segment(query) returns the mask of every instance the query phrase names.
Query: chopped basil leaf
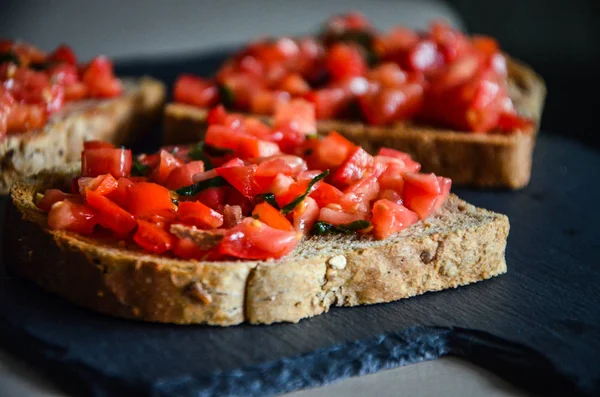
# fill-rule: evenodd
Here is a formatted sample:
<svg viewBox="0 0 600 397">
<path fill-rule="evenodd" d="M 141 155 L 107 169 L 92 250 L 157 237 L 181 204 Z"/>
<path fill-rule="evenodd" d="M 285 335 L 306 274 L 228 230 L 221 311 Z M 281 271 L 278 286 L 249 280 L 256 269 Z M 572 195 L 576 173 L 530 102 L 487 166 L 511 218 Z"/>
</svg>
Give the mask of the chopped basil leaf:
<svg viewBox="0 0 600 397">
<path fill-rule="evenodd" d="M 311 230 L 311 234 L 317 235 L 338 234 L 351 234 L 358 231 L 365 229 L 371 226 L 371 222 L 364 220 L 359 220 L 349 223 L 350 224 L 338 225 L 336 226 L 322 221 L 318 221 L 312 226 Z"/>
<path fill-rule="evenodd" d="M 223 84 L 220 84 L 218 87 L 219 91 L 219 95 L 220 101 L 226 109 L 227 108 L 231 108 L 234 106 L 235 100 L 233 91 L 230 88 Z"/>
<path fill-rule="evenodd" d="M 268 203 L 275 208 L 279 210 L 279 206 L 277 202 L 273 193 L 265 193 L 261 194 L 257 194 L 256 199 L 257 203 L 263 202 L 267 202 Z"/>
<path fill-rule="evenodd" d="M 208 188 L 212 187 L 229 186 L 229 183 L 225 179 L 220 176 L 219 176 L 199 182 L 193 184 L 176 190 L 177 193 L 182 196 L 193 196 Z"/>
<path fill-rule="evenodd" d="M 329 174 L 329 170 L 327 170 L 313 178 L 308 185 L 306 192 L 298 197 L 288 204 L 281 209 L 282 214 L 286 215 L 292 212 L 296 207 L 298 205 L 308 196 L 313 186 L 319 181 L 325 178 Z"/>
<path fill-rule="evenodd" d="M 205 153 L 205 146 L 204 142 L 199 142 L 188 154 L 191 159 L 196 160 L 200 160 L 204 162 L 204 167 L 205 171 L 212 170 L 214 166 L 209 158 Z"/>
<path fill-rule="evenodd" d="M 1 53 L 0 56 L 0 65 L 1 63 L 10 62 L 15 64 L 20 67 L 20 60 L 18 56 L 15 52 L 11 51 L 7 51 L 9 52 Z"/>
<path fill-rule="evenodd" d="M 132 164 L 131 170 L 131 174 L 135 176 L 143 176 L 147 175 L 150 171 L 151 167 L 144 165 L 140 162 L 138 160 L 134 160 Z"/>
</svg>

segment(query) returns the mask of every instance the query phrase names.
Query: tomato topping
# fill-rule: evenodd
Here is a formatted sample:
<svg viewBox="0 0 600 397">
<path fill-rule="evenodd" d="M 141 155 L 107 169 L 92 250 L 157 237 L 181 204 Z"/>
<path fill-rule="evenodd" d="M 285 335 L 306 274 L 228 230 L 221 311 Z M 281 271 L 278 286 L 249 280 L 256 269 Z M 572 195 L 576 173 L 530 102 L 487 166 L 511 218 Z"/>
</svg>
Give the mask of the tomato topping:
<svg viewBox="0 0 600 397">
<path fill-rule="evenodd" d="M 299 235 L 294 231 L 286 231 L 273 228 L 256 219 L 250 218 L 246 218 L 243 222 L 228 230 L 225 235 L 219 246 L 219 253 L 243 259 L 277 259 L 289 253 L 295 248 L 299 241 Z"/>
<path fill-rule="evenodd" d="M 355 145 L 337 132 L 333 131 L 325 138 L 317 142 L 311 153 L 307 153 L 309 160 L 309 165 L 311 168 L 324 169 L 339 167 L 356 149 L 356 145 Z"/>
<path fill-rule="evenodd" d="M 373 205 L 373 212 L 371 220 L 373 227 L 373 233 L 376 238 L 380 239 L 384 239 L 413 224 L 417 222 L 418 218 L 417 214 L 409 210 L 402 205 L 385 199 L 376 201 Z"/>
<path fill-rule="evenodd" d="M 129 204 L 129 192 L 134 183 L 131 179 L 125 178 L 119 178 L 117 182 L 117 187 L 111 192 L 106 195 L 109 199 L 122 208 L 128 210 Z"/>
<path fill-rule="evenodd" d="M 177 239 L 174 245 L 173 250 L 174 255 L 182 259 L 191 259 L 200 260 L 206 255 L 207 251 L 202 249 L 195 243 L 191 240 L 186 238 Z"/>
<path fill-rule="evenodd" d="M 147 221 L 141 219 L 137 221 L 137 229 L 133 237 L 133 240 L 144 249 L 153 253 L 160 254 L 170 250 L 174 246 L 175 237 L 165 230 Z"/>
<path fill-rule="evenodd" d="M 57 230 L 63 230 L 86 235 L 92 234 L 96 223 L 96 215 L 94 211 L 87 206 L 69 201 L 65 200 L 63 201 L 58 201 L 52 205 L 48 214 L 48 225 L 50 229 Z"/>
<path fill-rule="evenodd" d="M 161 150 L 159 159 L 158 164 L 154 169 L 150 175 L 150 178 L 154 181 L 160 184 L 165 184 L 173 171 L 182 166 L 182 162 L 172 154 L 165 150 Z M 174 182 L 178 182 L 177 180 Z"/>
<path fill-rule="evenodd" d="M 84 197 L 86 190 L 92 190 L 104 196 L 111 194 L 118 186 L 118 181 L 110 174 L 104 174 L 106 175 L 101 175 L 95 178 L 87 177 L 83 177 L 79 178 L 78 183 L 78 189 L 81 195 Z"/>
<path fill-rule="evenodd" d="M 332 180 L 337 184 L 344 186 L 351 184 L 361 179 L 367 170 L 373 165 L 374 161 L 373 157 L 366 152 L 362 147 L 357 147 L 335 172 L 332 177 Z"/>
<path fill-rule="evenodd" d="M 174 99 L 179 102 L 201 107 L 210 107 L 215 105 L 219 99 L 219 93 L 217 85 L 205 79 L 186 74 L 182 75 L 176 80 L 174 88 Z"/>
<path fill-rule="evenodd" d="M 290 94 L 284 91 L 271 91 L 266 89 L 264 90 L 259 90 L 251 94 L 250 103 L 250 110 L 252 113 L 268 115 L 273 113 L 279 105 L 289 102 L 290 98 Z"/>
<path fill-rule="evenodd" d="M 324 88 L 311 91 L 304 96 L 305 99 L 313 104 L 315 108 L 315 112 L 317 119 L 333 119 L 342 112 L 343 109 L 351 102 L 351 98 L 349 98 L 347 92 L 342 88 Z"/>
<path fill-rule="evenodd" d="M 286 230 L 288 231 L 293 229 L 292 225 L 289 220 L 270 204 L 266 202 L 263 202 L 256 205 L 252 213 L 253 216 L 266 224 L 271 227 L 282 230 Z"/>
<path fill-rule="evenodd" d="M 63 44 L 58 47 L 55 51 L 48 56 L 48 60 L 56 62 L 64 62 L 70 65 L 77 66 L 77 61 L 76 56 L 72 48 L 67 45 Z"/>
<path fill-rule="evenodd" d="M 222 177 L 238 191 L 246 197 L 250 198 L 259 193 L 260 188 L 256 182 L 254 177 L 257 167 L 256 165 L 252 165 L 248 166 L 221 167 L 216 169 L 218 175 Z"/>
<path fill-rule="evenodd" d="M 404 192 L 404 205 L 408 208 L 417 213 L 420 219 L 426 219 L 433 213 L 442 206 L 449 194 L 451 183 L 450 179 L 442 177 L 437 177 L 440 190 L 440 193 L 436 194 L 428 192 L 427 190 L 423 189 L 421 185 L 412 183 L 407 180 L 405 181 Z"/>
<path fill-rule="evenodd" d="M 79 195 L 73 194 L 65 193 L 60 190 L 56 189 L 47 189 L 44 193 L 43 197 L 38 201 L 36 202 L 36 206 L 40 209 L 44 211 L 48 212 L 55 203 L 66 200 L 75 202 L 80 201 L 81 197 Z"/>
<path fill-rule="evenodd" d="M 280 103 L 275 107 L 274 124 L 274 129 L 289 129 L 304 134 L 313 134 L 317 133 L 315 115 L 315 109 L 310 103 L 303 100 L 294 100 L 287 103 Z"/>
<path fill-rule="evenodd" d="M 343 196 L 343 192 L 334 186 L 330 184 L 322 182 L 310 195 L 311 198 L 313 198 L 319 207 L 323 207 L 329 204 L 334 203 L 338 203 Z"/>
<path fill-rule="evenodd" d="M 183 223 L 199 227 L 200 228 L 217 228 L 223 225 L 223 215 L 200 202 L 180 202 L 177 213 L 179 220 Z"/>
<path fill-rule="evenodd" d="M 416 84 L 408 84 L 401 87 L 393 88 L 384 88 L 374 92 L 367 93 L 359 98 L 359 102 L 364 116 L 368 123 L 374 125 L 381 125 L 388 124 L 394 121 L 405 120 L 413 118 L 421 109 L 423 101 L 423 90 L 421 86 Z"/>
<path fill-rule="evenodd" d="M 360 220 L 365 220 L 365 215 L 360 213 L 347 213 L 341 210 L 325 207 L 320 209 L 320 213 L 318 219 L 325 222 L 335 225 L 343 225 L 351 223 Z"/>
<path fill-rule="evenodd" d="M 86 176 L 95 177 L 104 174 L 110 174 L 116 178 L 125 177 L 129 176 L 132 163 L 132 155 L 130 150 L 117 148 L 94 148 L 92 149 L 85 149 L 82 153 L 82 176 Z"/>
<path fill-rule="evenodd" d="M 128 209 L 131 214 L 138 218 L 146 219 L 156 215 L 160 216 L 166 219 L 173 220 L 176 214 L 175 207 L 172 201 L 170 191 L 165 187 L 155 183 L 145 182 L 140 182 L 128 188 Z"/>
<path fill-rule="evenodd" d="M 191 185 L 194 181 L 193 180 L 193 176 L 202 172 L 204 172 L 204 161 L 191 161 L 172 170 L 169 174 L 166 181 L 166 187 L 172 190 L 178 189 L 182 187 Z"/>
<path fill-rule="evenodd" d="M 339 81 L 348 78 L 363 75 L 366 71 L 367 67 L 362 55 L 357 47 L 346 44 L 340 43 L 334 45 L 329 51 L 327 55 L 327 69 L 334 81 Z"/>
<path fill-rule="evenodd" d="M 296 207 L 292 213 L 293 225 L 294 229 L 299 233 L 308 234 L 311 229 L 313 225 L 317 220 L 319 216 L 320 212 L 319 206 L 316 200 L 311 197 L 307 197 Z"/>
<path fill-rule="evenodd" d="M 441 190 L 439 182 L 435 174 L 431 173 L 430 174 L 410 173 L 404 173 L 403 176 L 406 183 L 420 189 L 429 194 L 440 194 Z"/>
<path fill-rule="evenodd" d="M 92 190 L 86 190 L 86 203 L 95 210 L 97 223 L 106 228 L 111 230 L 119 237 L 125 237 L 138 225 L 135 217 L 104 196 Z"/>
<path fill-rule="evenodd" d="M 112 63 L 105 56 L 100 56 L 93 59 L 88 65 L 83 73 L 82 80 L 86 85 L 89 93 L 92 97 L 109 98 L 120 95 L 122 91 L 122 87 L 120 81 L 114 76 Z"/>
</svg>

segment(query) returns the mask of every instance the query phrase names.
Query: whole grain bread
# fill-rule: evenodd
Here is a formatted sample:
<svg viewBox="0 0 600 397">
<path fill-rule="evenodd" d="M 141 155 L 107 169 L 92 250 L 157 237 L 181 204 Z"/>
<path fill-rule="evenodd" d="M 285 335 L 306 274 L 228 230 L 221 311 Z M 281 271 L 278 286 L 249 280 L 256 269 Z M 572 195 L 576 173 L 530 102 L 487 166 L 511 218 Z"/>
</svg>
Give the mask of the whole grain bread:
<svg viewBox="0 0 600 397">
<path fill-rule="evenodd" d="M 98 237 L 91 238 L 67 232 L 48 230 L 45 213 L 36 208 L 33 201 L 36 193 L 48 188 L 68 185 L 71 177 L 77 173 L 78 166 L 74 165 L 68 170 L 41 174 L 16 183 L 11 191 L 11 201 L 7 208 L 6 222 L 12 232 L 5 233 L 3 262 L 16 273 L 33 281 L 46 290 L 57 294 L 79 305 L 112 315 L 148 321 L 186 324 L 197 323 L 226 326 L 247 322 L 252 323 L 296 322 L 303 318 L 327 312 L 331 306 L 350 306 L 387 302 L 484 280 L 506 272 L 505 248 L 510 225 L 506 216 L 475 207 L 451 195 L 441 210 L 429 219 L 418 223 L 385 240 L 378 241 L 366 236 L 344 236 L 312 237 L 302 241 L 293 253 L 279 260 L 210 262 L 178 259 L 149 254 L 125 243 Z"/>
<path fill-rule="evenodd" d="M 534 132 L 517 132 L 513 134 L 484 134 L 468 133 L 437 128 L 411 123 L 398 123 L 386 127 L 370 126 L 362 123 L 333 120 L 319 121 L 317 126 L 319 133 L 327 133 L 334 129 L 372 153 L 382 147 L 390 147 L 410 153 L 414 159 L 421 163 L 424 171 L 431 172 L 451 178 L 456 185 L 469 185 L 481 187 L 505 187 L 516 189 L 526 186 L 530 180 L 532 156 L 546 93 L 545 83 L 530 67 L 508 57 L 509 94 L 519 114 L 531 118 L 535 123 Z M 184 104 L 171 103 L 166 106 L 164 124 L 164 139 L 166 144 L 189 143 L 203 139 L 207 126 L 206 116 L 209 111 Z"/>
<path fill-rule="evenodd" d="M 0 195 L 8 194 L 11 185 L 17 180 L 45 169 L 76 161 L 80 158 L 82 147 L 85 140 L 100 139 L 119 145 L 129 142 L 138 134 L 160 121 L 165 98 L 165 87 L 162 83 L 150 78 L 135 79 L 123 79 L 125 93 L 117 98 L 106 100 L 86 100 L 69 103 L 59 112 L 53 115 L 44 128 L 20 134 L 9 135 L 0 141 Z"/>
</svg>

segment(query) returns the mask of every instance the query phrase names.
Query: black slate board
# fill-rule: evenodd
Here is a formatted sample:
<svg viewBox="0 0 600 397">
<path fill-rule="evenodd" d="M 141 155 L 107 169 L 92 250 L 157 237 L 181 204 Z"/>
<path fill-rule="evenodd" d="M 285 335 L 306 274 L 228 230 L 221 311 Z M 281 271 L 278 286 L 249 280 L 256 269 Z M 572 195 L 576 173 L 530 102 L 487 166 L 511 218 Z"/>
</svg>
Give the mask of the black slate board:
<svg viewBox="0 0 600 397">
<path fill-rule="evenodd" d="M 456 193 L 473 204 L 507 214 L 512 222 L 507 253 L 509 272 L 499 278 L 450 291 L 429 294 L 393 303 L 353 308 L 334 308 L 327 314 L 293 324 L 221 328 L 140 323 L 103 316 L 74 306 L 0 269 L 0 345 L 44 370 L 64 389 L 78 395 L 111 396 L 157 396 L 270 395 L 323 384 L 339 379 L 446 355 L 460 356 L 491 370 L 515 384 L 544 395 L 600 395 L 600 269 L 598 265 L 600 214 L 597 207 L 600 196 L 597 174 L 600 169 L 600 153 L 568 139 L 542 133 L 534 156 L 534 174 L 530 186 L 518 192 L 453 189 Z M 120 70 L 134 74 L 150 73 L 169 81 L 180 71 L 209 71 L 198 67 L 214 68 L 222 58 L 222 54 L 203 61 L 193 60 L 153 65 L 148 63 L 121 66 Z M 143 148 L 152 148 L 157 143 L 148 141 Z"/>
</svg>

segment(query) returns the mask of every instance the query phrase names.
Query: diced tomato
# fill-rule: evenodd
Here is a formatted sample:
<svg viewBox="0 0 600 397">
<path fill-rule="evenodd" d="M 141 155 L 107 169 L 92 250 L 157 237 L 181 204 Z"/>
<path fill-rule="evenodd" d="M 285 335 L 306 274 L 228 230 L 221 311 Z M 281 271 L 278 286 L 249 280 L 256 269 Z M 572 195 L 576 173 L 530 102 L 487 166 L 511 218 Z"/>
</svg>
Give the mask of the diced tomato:
<svg viewBox="0 0 600 397">
<path fill-rule="evenodd" d="M 235 131 L 228 127 L 219 125 L 210 125 L 207 131 L 205 141 L 208 144 L 219 148 L 232 149 L 235 153 L 244 158 L 268 157 L 276 154 L 280 152 L 278 145 L 276 143 L 260 140 L 250 135 L 240 132 Z"/>
<path fill-rule="evenodd" d="M 403 172 L 418 172 L 422 166 L 418 162 L 414 161 L 411 156 L 407 153 L 385 147 L 381 147 L 378 153 L 378 156 L 382 156 L 387 159 L 381 159 L 390 162 L 388 158 L 393 158 L 395 163 L 399 164 L 402 168 Z"/>
<path fill-rule="evenodd" d="M 379 193 L 377 197 L 379 199 L 385 199 L 393 202 L 398 204 L 402 204 L 403 203 L 403 199 L 401 193 L 393 189 L 384 189 L 382 188 Z"/>
<path fill-rule="evenodd" d="M 132 157 L 131 150 L 116 148 L 107 148 L 99 148 L 87 149 L 82 152 L 82 176 L 86 176 L 95 177 L 104 174 L 110 174 L 116 178 L 125 177 L 129 176 L 132 163 Z"/>
<path fill-rule="evenodd" d="M 226 204 L 230 206 L 239 206 L 242 210 L 242 214 L 246 216 L 250 214 L 254 206 L 254 198 L 249 198 L 243 195 L 242 193 L 235 189 L 231 189 L 231 191 L 227 199 Z"/>
<path fill-rule="evenodd" d="M 318 119 L 334 119 L 350 104 L 351 99 L 343 88 L 322 88 L 308 92 L 303 98 L 314 104 L 316 117 Z"/>
<path fill-rule="evenodd" d="M 242 208 L 238 205 L 225 205 L 223 209 L 224 224 L 222 225 L 226 228 L 230 228 L 239 224 L 242 220 L 243 216 L 243 212 Z"/>
<path fill-rule="evenodd" d="M 85 84 L 79 82 L 64 86 L 64 101 L 75 101 L 85 99 L 88 95 L 88 90 Z"/>
<path fill-rule="evenodd" d="M 253 117 L 246 117 L 243 122 L 243 129 L 249 134 L 259 139 L 264 140 L 271 140 L 273 137 L 273 132 L 270 126 L 266 125 L 264 122 L 257 118 Z"/>
<path fill-rule="evenodd" d="M 211 81 L 187 74 L 183 74 L 176 80 L 174 88 L 174 97 L 175 101 L 199 107 L 212 107 L 219 101 L 219 93 L 217 85 Z"/>
<path fill-rule="evenodd" d="M 430 89 L 435 92 L 443 92 L 465 83 L 474 78 L 476 74 L 480 69 L 482 59 L 476 54 L 469 54 L 442 68 L 430 77 Z"/>
<path fill-rule="evenodd" d="M 260 188 L 255 180 L 255 175 L 257 167 L 256 165 L 252 165 L 248 166 L 238 166 L 222 168 L 216 168 L 216 173 L 222 177 L 238 191 L 246 197 L 251 198 L 260 192 Z"/>
<path fill-rule="evenodd" d="M 499 51 L 499 47 L 498 43 L 495 39 L 488 36 L 475 35 L 471 39 L 471 43 L 475 49 L 481 52 L 486 55 L 491 56 Z"/>
<path fill-rule="evenodd" d="M 127 178 L 119 178 L 117 182 L 117 188 L 105 196 L 118 205 L 122 208 L 128 210 L 129 204 L 129 191 L 132 186 L 134 186 L 134 182 Z"/>
<path fill-rule="evenodd" d="M 373 165 L 374 161 L 373 157 L 366 152 L 362 147 L 357 147 L 335 172 L 332 177 L 332 181 L 339 186 L 347 186 L 361 179 L 367 170 Z"/>
<path fill-rule="evenodd" d="M 408 70 L 415 71 L 428 72 L 442 65 L 444 61 L 443 56 L 438 50 L 436 44 L 430 40 L 422 40 L 409 50 L 403 63 L 403 64 Z"/>
<path fill-rule="evenodd" d="M 177 240 L 173 248 L 173 252 L 175 256 L 187 260 L 191 259 L 200 260 L 207 254 L 207 251 L 202 249 L 195 243 L 189 239 L 177 239 Z"/>
<path fill-rule="evenodd" d="M 293 230 L 292 224 L 290 222 L 282 213 L 267 202 L 262 202 L 256 205 L 252 213 L 254 216 L 271 227 L 282 230 Z"/>
<path fill-rule="evenodd" d="M 46 110 L 43 106 L 37 105 L 31 105 L 15 103 L 7 113 L 3 122 L 6 126 L 6 132 L 13 133 L 24 132 L 41 128 L 46 124 L 47 118 Z"/>
<path fill-rule="evenodd" d="M 374 125 L 384 125 L 394 121 L 411 119 L 421 110 L 423 103 L 423 88 L 417 84 L 408 84 L 397 88 L 384 88 L 374 92 L 371 92 L 359 97 L 359 103 L 363 114 L 368 123 Z"/>
<path fill-rule="evenodd" d="M 261 162 L 258 166 L 256 173 L 256 177 L 273 177 L 280 173 L 291 176 L 297 175 L 307 169 L 306 162 L 301 157 L 290 155 L 277 155 Z"/>
<path fill-rule="evenodd" d="M 409 210 L 403 205 L 384 199 L 375 202 L 373 206 L 371 222 L 373 226 L 373 234 L 378 239 L 384 239 L 417 222 L 418 218 L 417 214 Z"/>
<path fill-rule="evenodd" d="M 404 187 L 404 182 L 403 173 L 406 172 L 405 168 L 401 165 L 397 163 L 390 163 L 382 174 L 379 179 L 380 187 L 382 189 L 390 189 L 395 191 L 400 194 L 402 194 Z"/>
<path fill-rule="evenodd" d="M 141 182 L 129 187 L 128 195 L 129 199 L 127 208 L 131 214 L 138 218 L 148 219 L 155 214 L 171 221 L 175 218 L 175 206 L 172 201 L 170 191 L 165 187 L 155 183 L 147 182 Z"/>
<path fill-rule="evenodd" d="M 79 192 L 84 197 L 86 190 L 92 190 L 104 196 L 108 195 L 112 192 L 117 189 L 118 185 L 118 181 L 110 174 L 105 174 L 94 178 L 88 177 L 83 177 L 79 178 L 78 182 Z"/>
<path fill-rule="evenodd" d="M 195 199 L 216 211 L 223 213 L 224 207 L 231 192 L 231 187 L 226 186 L 222 187 L 213 187 L 205 189 L 195 196 Z"/>
<path fill-rule="evenodd" d="M 343 196 L 343 192 L 338 189 L 334 186 L 330 184 L 323 182 L 310 195 L 311 198 L 313 198 L 319 207 L 323 207 L 329 204 L 334 203 L 338 203 Z"/>
<path fill-rule="evenodd" d="M 407 82 L 407 74 L 395 63 L 389 62 L 387 63 L 383 63 L 375 67 L 367 72 L 366 77 L 370 80 L 376 82 L 386 88 L 399 88 Z"/>
<path fill-rule="evenodd" d="M 144 249 L 153 253 L 160 254 L 170 250 L 174 245 L 176 238 L 164 229 L 154 224 L 141 219 L 136 222 L 138 226 L 133 238 L 133 240 Z"/>
<path fill-rule="evenodd" d="M 311 197 L 307 197 L 296 207 L 292 213 L 293 225 L 295 230 L 300 233 L 308 234 L 316 220 L 318 219 L 320 212 L 319 206 L 315 200 Z"/>
<path fill-rule="evenodd" d="M 172 154 L 164 150 L 160 150 L 160 156 L 159 161 L 157 165 L 150 174 L 150 178 L 157 183 L 164 184 L 168 181 L 169 177 L 173 171 L 183 165 L 181 161 Z"/>
<path fill-rule="evenodd" d="M 287 92 L 293 96 L 301 96 L 305 94 L 310 91 L 310 86 L 299 73 L 290 73 L 279 82 L 278 87 L 279 89 Z"/>
<path fill-rule="evenodd" d="M 430 35 L 437 45 L 439 50 L 443 57 L 444 62 L 450 63 L 461 57 L 468 49 L 469 45 L 467 38 L 463 34 L 446 23 L 441 21 L 434 21 L 431 26 L 430 31 Z"/>
<path fill-rule="evenodd" d="M 530 119 L 518 116 L 516 113 L 505 112 L 500 114 L 498 121 L 498 128 L 503 131 L 509 132 L 520 131 L 531 131 L 534 127 L 534 122 Z"/>
<path fill-rule="evenodd" d="M 451 181 L 449 178 L 437 177 L 440 190 L 440 194 L 433 194 L 412 183 L 405 181 L 404 194 L 404 205 L 411 210 L 417 213 L 420 219 L 425 219 L 427 218 L 442 206 L 449 194 L 451 185 Z"/>
<path fill-rule="evenodd" d="M 92 234 L 96 223 L 96 216 L 95 211 L 85 205 L 66 200 L 53 203 L 48 214 L 48 225 L 50 229 L 57 230 L 63 230 L 86 235 Z"/>
<path fill-rule="evenodd" d="M 353 214 L 345 212 L 341 210 L 333 209 L 329 207 L 320 208 L 320 212 L 318 220 L 335 225 L 342 225 L 351 223 L 360 220 L 365 220 L 366 216 L 361 213 L 357 213 Z"/>
<path fill-rule="evenodd" d="M 250 97 L 250 111 L 253 113 L 267 115 L 273 114 L 278 105 L 284 103 L 289 102 L 290 98 L 290 94 L 284 91 L 276 91 L 263 89 L 253 92 Z"/>
<path fill-rule="evenodd" d="M 217 228 L 223 225 L 223 215 L 200 202 L 180 202 L 177 213 L 179 220 L 183 223 L 195 226 L 201 228 Z"/>
<path fill-rule="evenodd" d="M 441 194 L 440 186 L 436 175 L 432 173 L 428 174 L 416 173 L 404 173 L 403 176 L 406 183 L 418 188 L 430 194 Z"/>
<path fill-rule="evenodd" d="M 43 211 L 48 212 L 55 203 L 66 200 L 75 202 L 80 201 L 81 197 L 79 195 L 73 194 L 65 193 L 58 189 L 47 189 L 44 193 L 43 197 L 38 201 L 36 202 L 36 206 Z"/>
<path fill-rule="evenodd" d="M 358 48 L 352 45 L 341 43 L 337 43 L 331 48 L 329 50 L 327 54 L 327 69 L 334 81 L 337 81 L 356 76 L 364 75 L 367 69 L 367 66 L 362 54 Z"/>
<path fill-rule="evenodd" d="M 271 192 L 277 197 L 284 195 L 290 189 L 291 185 L 295 183 L 295 179 L 290 176 L 285 175 L 282 173 L 278 173 L 272 181 L 270 186 L 262 192 Z"/>
<path fill-rule="evenodd" d="M 233 104 L 236 109 L 245 110 L 249 109 L 252 93 L 263 87 L 262 83 L 255 78 L 249 75 L 241 73 L 235 73 L 223 78 L 220 82 L 224 89 L 231 93 Z M 223 103 L 226 98 L 220 98 Z"/>
<path fill-rule="evenodd" d="M 50 77 L 52 83 L 67 86 L 78 83 L 79 81 L 78 72 L 76 66 L 66 63 L 61 63 L 50 67 L 47 71 L 47 73 Z"/>
<path fill-rule="evenodd" d="M 71 47 L 65 44 L 62 44 L 51 53 L 48 57 L 48 61 L 60 62 L 64 62 L 70 65 L 77 66 L 77 59 L 74 52 Z"/>
<path fill-rule="evenodd" d="M 326 169 L 338 167 L 356 150 L 357 146 L 337 132 L 332 131 L 328 136 L 317 142 L 313 150 L 313 153 L 309 154 L 308 159 L 310 168 L 321 169 Z"/>
<path fill-rule="evenodd" d="M 218 105 L 210 110 L 207 116 L 207 121 L 209 125 L 216 124 L 223 124 L 225 121 L 227 117 L 227 113 L 223 105 Z"/>
<path fill-rule="evenodd" d="M 171 190 L 175 190 L 193 184 L 193 176 L 199 173 L 204 172 L 204 161 L 191 161 L 176 168 L 171 171 L 166 181 L 166 187 Z"/>
<path fill-rule="evenodd" d="M 385 59 L 392 59 L 398 54 L 402 54 L 414 47 L 419 42 L 419 35 L 414 31 L 405 27 L 395 27 L 386 34 L 378 38 L 375 42 L 375 48 L 378 54 Z"/>
<path fill-rule="evenodd" d="M 243 222 L 232 228 L 226 231 L 225 237 L 221 242 L 218 249 L 221 254 L 242 259 L 277 259 L 291 252 L 297 245 L 300 239 L 300 235 L 295 231 L 286 231 L 273 228 L 258 220 L 251 218 L 246 218 Z"/>
<path fill-rule="evenodd" d="M 355 212 L 368 213 L 370 209 L 370 202 L 374 200 L 378 195 L 380 188 L 378 180 L 378 172 L 371 171 L 358 181 L 354 183 L 344 190 L 344 194 L 339 201 L 344 210 L 354 213 Z"/>
<path fill-rule="evenodd" d="M 106 228 L 111 230 L 120 238 L 127 236 L 137 226 L 137 222 L 134 216 L 120 207 L 109 199 L 94 191 L 88 190 L 86 193 L 86 201 L 89 206 L 93 208 L 96 215 L 97 223 Z"/>
<path fill-rule="evenodd" d="M 306 193 L 310 180 L 299 180 L 289 185 L 288 189 L 280 194 L 274 193 L 276 197 L 276 200 L 279 206 L 282 207 L 290 203 L 300 196 Z M 311 187 L 309 194 L 317 189 L 323 181 L 319 181 Z"/>
<path fill-rule="evenodd" d="M 93 97 L 108 98 L 120 95 L 122 91 L 122 86 L 120 80 L 114 76 L 112 63 L 105 56 L 99 56 L 92 60 L 85 69 L 82 76 L 82 80 L 87 86 L 89 94 Z"/>
<path fill-rule="evenodd" d="M 309 102 L 301 99 L 295 99 L 290 102 L 278 104 L 275 109 L 274 120 L 274 129 L 289 129 L 304 134 L 315 134 L 317 130 L 316 128 L 315 109 Z"/>
</svg>

